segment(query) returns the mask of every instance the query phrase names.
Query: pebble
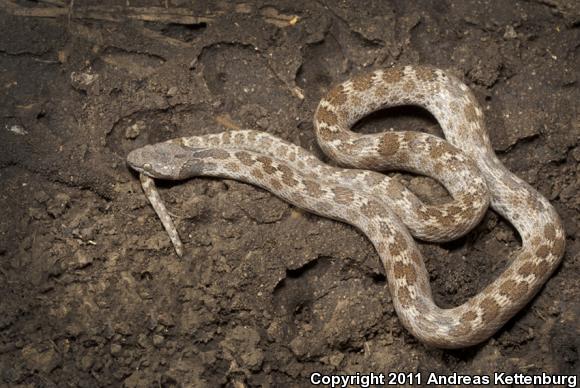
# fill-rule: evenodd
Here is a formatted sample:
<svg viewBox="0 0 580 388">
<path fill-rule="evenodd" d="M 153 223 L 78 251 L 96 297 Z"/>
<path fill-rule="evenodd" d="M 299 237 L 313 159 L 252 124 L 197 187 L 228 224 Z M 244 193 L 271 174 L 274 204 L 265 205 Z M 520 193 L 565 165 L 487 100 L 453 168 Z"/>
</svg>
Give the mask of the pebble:
<svg viewBox="0 0 580 388">
<path fill-rule="evenodd" d="M 119 344 L 115 343 L 111 345 L 110 349 L 110 353 L 113 355 L 117 355 L 121 352 L 122 348 L 123 347 Z"/>
<path fill-rule="evenodd" d="M 125 133 L 125 138 L 127 139 L 131 139 L 131 140 L 135 139 L 140 135 L 142 127 L 143 127 L 143 122 L 140 121 L 126 128 Z"/>
<path fill-rule="evenodd" d="M 160 335 L 156 334 L 155 334 L 152 339 L 154 346 L 159 347 L 163 344 L 164 340 L 164 337 Z"/>
<path fill-rule="evenodd" d="M 41 371 L 45 373 L 49 373 L 60 365 L 61 361 L 60 356 L 52 346 L 32 345 L 28 345 L 21 350 L 22 356 L 28 368 L 32 370 Z"/>
<path fill-rule="evenodd" d="M 85 355 L 80 359 L 79 364 L 79 366 L 81 370 L 86 372 L 90 370 L 94 363 L 94 362 L 93 358 L 89 355 Z"/>
<path fill-rule="evenodd" d="M 55 197 L 48 200 L 46 206 L 47 206 L 46 210 L 48 214 L 55 218 L 61 216 L 69 205 L 70 201 L 70 196 L 64 193 L 58 193 Z"/>
</svg>

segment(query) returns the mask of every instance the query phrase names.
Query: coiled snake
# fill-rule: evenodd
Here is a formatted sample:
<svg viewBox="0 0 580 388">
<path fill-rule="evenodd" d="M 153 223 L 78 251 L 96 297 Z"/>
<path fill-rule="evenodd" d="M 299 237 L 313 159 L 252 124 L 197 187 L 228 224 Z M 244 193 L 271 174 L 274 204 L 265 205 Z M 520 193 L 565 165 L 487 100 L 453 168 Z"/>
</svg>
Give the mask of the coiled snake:
<svg viewBox="0 0 580 388">
<path fill-rule="evenodd" d="M 375 71 L 355 77 L 333 88 L 321 101 L 315 113 L 315 128 L 320 148 L 345 169 L 325 164 L 302 148 L 265 133 L 249 130 L 175 139 L 134 150 L 128 156 L 128 164 L 140 173 L 144 190 L 168 232 L 178 254 L 183 254 L 181 242 L 168 214 L 155 189 L 152 178 L 179 180 L 197 176 L 211 176 L 235 179 L 259 186 L 300 208 L 354 225 L 371 240 L 383 263 L 395 308 L 402 323 L 413 335 L 426 344 L 442 348 L 456 348 L 474 345 L 490 337 L 534 296 L 559 264 L 565 250 L 565 234 L 558 216 L 549 202 L 535 190 L 504 167 L 493 152 L 485 127 L 481 108 L 467 86 L 454 76 L 430 67 L 408 66 Z M 427 241 L 446 241 L 464 234 L 480 221 L 488 204 L 516 227 L 523 245 L 503 273 L 479 293 L 461 305 L 450 309 L 441 309 L 433 301 L 428 275 L 421 255 L 411 235 Z M 376 134 L 352 133 L 351 126 L 367 113 L 386 107 L 409 104 L 424 107 L 437 119 L 448 141 L 420 132 L 392 132 Z M 372 170 L 401 169 L 433 177 L 445 186 L 454 200 L 442 205 L 428 207 L 398 182 Z"/>
</svg>

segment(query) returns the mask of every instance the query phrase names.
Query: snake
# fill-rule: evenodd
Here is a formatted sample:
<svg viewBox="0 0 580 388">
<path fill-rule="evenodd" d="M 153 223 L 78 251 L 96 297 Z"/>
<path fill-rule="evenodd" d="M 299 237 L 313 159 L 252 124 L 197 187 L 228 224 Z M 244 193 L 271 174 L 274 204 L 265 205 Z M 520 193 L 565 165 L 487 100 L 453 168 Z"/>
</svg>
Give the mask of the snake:
<svg viewBox="0 0 580 388">
<path fill-rule="evenodd" d="M 331 88 L 318 104 L 314 116 L 314 131 L 320 148 L 332 163 L 326 163 L 304 148 L 263 131 L 237 129 L 219 133 L 177 138 L 135 149 L 127 155 L 127 164 L 139 173 L 143 189 L 169 235 L 178 255 L 183 255 L 183 245 L 169 214 L 156 190 L 154 179 L 181 180 L 203 176 L 233 179 L 263 188 L 293 205 L 319 215 L 349 224 L 360 230 L 372 243 L 382 263 L 395 310 L 402 325 L 415 337 L 427 346 L 445 349 L 470 347 L 487 340 L 531 300 L 551 276 L 563 258 L 565 249 L 565 232 L 557 212 L 547 199 L 527 183 L 509 171 L 496 156 L 487 133 L 482 109 L 470 88 L 451 72 L 430 66 L 410 65 L 376 70 L 357 75 Z M 478 293 L 457 307 L 441 308 L 435 303 L 423 257 L 415 239 L 433 242 L 451 241 L 467 233 L 480 222 L 489 207 L 514 226 L 521 240 L 521 247 L 508 258 L 506 268 Z M 418 106 L 430 112 L 442 129 L 445 139 L 420 131 L 387 131 L 376 133 L 359 133 L 351 128 L 371 112 L 402 105 Z M 400 170 L 431 177 L 443 185 L 452 198 L 443 204 L 426 204 L 396 179 L 388 176 L 384 172 Z"/>
</svg>

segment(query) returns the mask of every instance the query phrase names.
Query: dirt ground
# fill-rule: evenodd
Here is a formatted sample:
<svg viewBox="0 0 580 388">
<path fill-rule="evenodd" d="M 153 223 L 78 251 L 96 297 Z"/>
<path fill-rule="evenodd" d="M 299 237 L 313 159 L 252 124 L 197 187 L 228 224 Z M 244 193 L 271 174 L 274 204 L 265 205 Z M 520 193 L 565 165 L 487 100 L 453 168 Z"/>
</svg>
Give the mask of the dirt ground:
<svg viewBox="0 0 580 388">
<path fill-rule="evenodd" d="M 217 2 L 110 0 L 76 1 L 71 9 L 58 0 L 0 1 L 0 317 L 0 386 L 33 386 L 161 386 L 307 386 L 310 373 L 398 372 L 489 374 L 494 372 L 570 374 L 579 373 L 580 303 L 579 277 L 580 162 L 580 5 L 574 0 L 488 1 L 294 1 Z M 397 64 L 429 64 L 452 71 L 471 87 L 482 104 L 494 148 L 506 166 L 544 194 L 556 206 L 567 231 L 567 247 L 563 263 L 538 296 L 491 339 L 472 349 L 445 351 L 423 346 L 403 328 L 393 309 L 382 267 L 370 242 L 353 227 L 302 212 L 262 190 L 236 181 L 202 178 L 171 184 L 160 182 L 161 194 L 176 219 L 188 256 L 180 260 L 124 158 L 131 149 L 166 139 L 248 127 L 266 131 L 320 154 L 313 132 L 312 119 L 317 102 L 330 86 L 355 74 Z M 480 226 L 458 241 L 442 245 L 421 243 L 438 305 L 449 307 L 465 302 L 498 276 L 520 244 L 513 228 L 490 210 Z M 372 115 L 358 130 L 373 133 L 390 128 L 441 132 L 433 118 L 420 109 L 399 108 Z M 446 191 L 428 178 L 392 173 L 427 202 L 446 201 Z"/>
</svg>

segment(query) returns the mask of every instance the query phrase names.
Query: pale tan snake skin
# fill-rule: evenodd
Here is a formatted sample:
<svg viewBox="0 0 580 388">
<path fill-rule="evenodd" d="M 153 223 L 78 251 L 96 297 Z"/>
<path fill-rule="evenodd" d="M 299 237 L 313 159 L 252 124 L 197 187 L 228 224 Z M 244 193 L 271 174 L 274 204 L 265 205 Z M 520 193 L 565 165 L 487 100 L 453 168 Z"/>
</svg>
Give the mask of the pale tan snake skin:
<svg viewBox="0 0 580 388">
<path fill-rule="evenodd" d="M 565 234 L 556 211 L 544 197 L 504 167 L 493 152 L 485 127 L 481 108 L 467 86 L 455 77 L 441 70 L 428 67 L 408 66 L 376 71 L 353 78 L 333 88 L 320 103 L 315 114 L 315 128 L 320 147 L 328 156 L 349 169 L 326 165 L 302 148 L 265 133 L 249 130 L 175 139 L 135 150 L 128 155 L 128 164 L 141 173 L 143 187 L 181 256 L 181 241 L 155 189 L 151 178 L 170 179 L 185 179 L 195 176 L 218 176 L 244 181 L 264 188 L 297 206 L 324 216 L 340 220 L 357 227 L 371 240 L 383 263 L 395 308 L 402 323 L 412 334 L 426 344 L 442 348 L 458 348 L 474 345 L 489 338 L 534 296 L 559 264 L 565 250 Z M 522 246 L 503 273 L 479 293 L 461 305 L 450 309 L 441 309 L 433 301 L 428 275 L 421 255 L 411 235 L 430 241 L 446 241 L 465 233 L 480 221 L 489 203 L 500 214 L 515 226 L 522 240 Z M 437 119 L 448 141 L 418 132 L 393 132 L 378 134 L 361 134 L 350 131 L 350 127 L 366 114 L 382 108 L 407 104 L 423 106 Z M 451 202 L 437 206 L 426 206 L 395 180 L 367 169 L 382 170 L 403 169 L 435 178 L 445 186 L 453 198 Z"/>
</svg>

